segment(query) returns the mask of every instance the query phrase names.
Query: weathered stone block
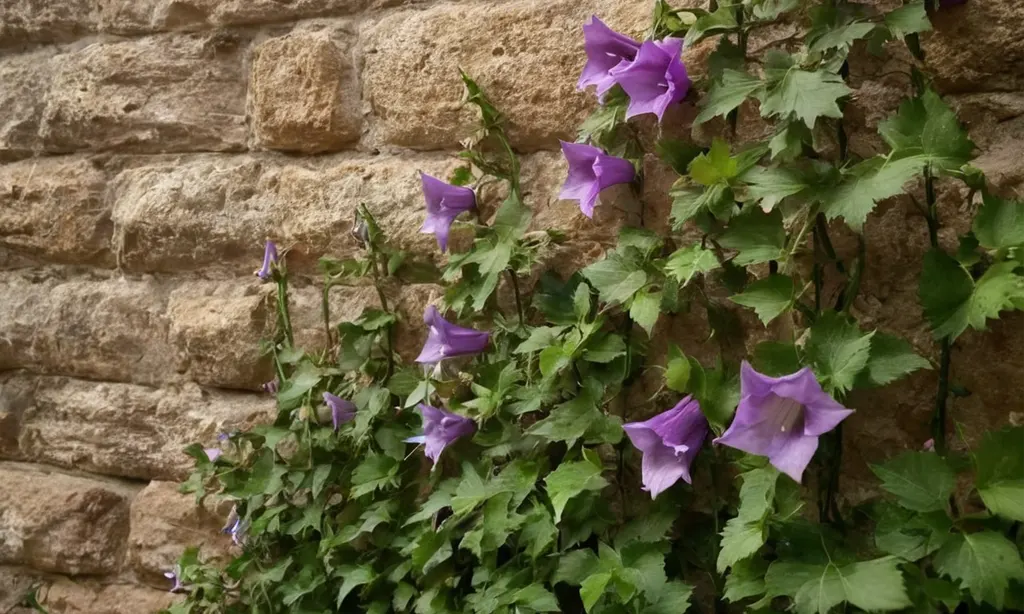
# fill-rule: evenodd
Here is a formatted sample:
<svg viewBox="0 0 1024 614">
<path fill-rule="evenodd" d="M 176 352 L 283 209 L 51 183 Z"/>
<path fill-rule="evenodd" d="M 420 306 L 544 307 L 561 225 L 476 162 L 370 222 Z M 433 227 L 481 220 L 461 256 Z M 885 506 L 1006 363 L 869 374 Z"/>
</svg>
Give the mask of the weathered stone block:
<svg viewBox="0 0 1024 614">
<path fill-rule="evenodd" d="M 267 397 L 203 390 L 192 384 L 177 388 L 157 389 L 128 384 L 100 383 L 61 377 L 36 376 L 24 373 L 12 373 L 0 379 L 0 424 L 9 429 L 14 444 L 5 436 L 0 442 L 0 455 L 104 474 L 143 479 L 183 479 L 192 466 L 192 459 L 181 451 L 185 446 L 196 441 L 213 446 L 219 432 L 245 427 L 269 419 L 274 405 Z"/>
<path fill-rule="evenodd" d="M 98 20 L 96 3 L 90 0 L 0 0 L 0 47 L 29 43 L 54 43 L 65 42 L 95 32 Z"/>
<path fill-rule="evenodd" d="M 362 35 L 365 56 L 364 89 L 377 119 L 377 137 L 387 143 L 421 149 L 454 148 L 475 130 L 475 115 L 460 105 L 463 89 L 457 69 L 461 68 L 476 79 L 507 118 L 513 143 L 524 149 L 558 148 L 557 138 L 572 140 L 576 127 L 594 105 L 594 92 L 576 92 L 575 87 L 584 62 L 582 24 L 592 14 L 597 14 L 613 28 L 635 35 L 649 24 L 649 7 L 642 3 L 625 3 L 608 0 L 522 0 L 508 3 L 441 4 L 421 12 L 396 12 L 365 26 Z"/>
<path fill-rule="evenodd" d="M 105 584 L 95 581 L 58 578 L 47 584 L 40 593 L 41 603 L 52 614 L 137 614 L 158 612 L 183 599 L 183 595 L 130 584 Z"/>
<path fill-rule="evenodd" d="M 130 151 L 151 153 L 205 150 L 226 151 L 243 149 L 246 141 L 245 112 L 245 79 L 242 66 L 243 42 L 229 34 L 160 36 L 124 42 L 92 44 L 83 49 L 55 58 L 53 81 L 46 98 L 41 127 L 41 135 L 48 151 L 67 152 L 85 149 Z"/>
<path fill-rule="evenodd" d="M 41 158 L 0 167 L 0 266 L 5 265 L 3 251 L 10 250 L 12 257 L 28 257 L 44 261 L 72 264 L 92 264 L 109 267 L 114 262 L 110 247 L 113 228 L 110 218 L 110 206 L 104 201 L 105 175 L 91 160 L 83 158 Z"/>
<path fill-rule="evenodd" d="M 973 2 L 963 6 L 947 7 L 932 16 L 934 32 L 924 37 L 923 44 L 929 72 L 935 75 L 938 86 L 946 93 L 963 92 L 977 92 L 1018 91 L 1024 89 L 1024 38 L 1020 37 L 1019 27 L 1022 18 L 1020 1 L 1016 0 L 991 0 L 984 2 Z"/>
<path fill-rule="evenodd" d="M 153 481 L 138 494 L 131 506 L 131 529 L 128 540 L 128 564 L 140 579 L 155 587 L 166 587 L 168 582 L 162 574 L 173 567 L 186 547 L 200 546 L 202 560 L 222 560 L 227 559 L 232 542 L 230 536 L 219 533 L 230 510 L 230 504 L 225 502 L 218 506 L 211 501 L 204 507 L 197 506 L 193 495 L 179 493 L 177 483 Z"/>
<path fill-rule="evenodd" d="M 51 76 L 51 63 L 54 53 L 50 49 L 33 53 L 0 58 L 0 83 L 5 84 L 0 90 L 0 163 L 27 157 L 41 149 L 41 140 L 38 135 L 40 122 L 44 106 L 44 99 Z M 0 6 L 0 15 L 4 10 Z"/>
<path fill-rule="evenodd" d="M 373 6 L 398 4 L 401 0 L 290 0 L 286 2 L 279 0 L 103 0 L 100 11 L 101 27 L 104 31 L 120 34 L 138 34 L 172 30 L 194 30 L 222 26 L 267 24 L 321 16 L 347 15 Z"/>
<path fill-rule="evenodd" d="M 42 571 L 75 575 L 113 573 L 120 569 L 128 535 L 129 505 L 134 489 L 126 486 L 45 472 L 14 464 L 0 464 L 0 482 L 5 486 L 0 491 L 0 563 L 20 563 Z"/>
<path fill-rule="evenodd" d="M 251 75 L 251 98 L 253 122 L 257 144 L 263 148 L 310 153 L 340 150 L 346 144 L 359 139 L 362 123 L 358 77 L 349 57 L 325 34 L 311 33 L 296 33 L 267 41 L 255 49 Z"/>
<path fill-rule="evenodd" d="M 164 289 L 154 281 L 34 279 L 32 272 L 13 272 L 0 276 L 0 330 L 0 369 L 27 368 L 43 373 L 57 373 L 96 379 L 151 384 L 175 380 L 178 365 L 173 362 L 175 353 L 169 342 Z"/>
</svg>

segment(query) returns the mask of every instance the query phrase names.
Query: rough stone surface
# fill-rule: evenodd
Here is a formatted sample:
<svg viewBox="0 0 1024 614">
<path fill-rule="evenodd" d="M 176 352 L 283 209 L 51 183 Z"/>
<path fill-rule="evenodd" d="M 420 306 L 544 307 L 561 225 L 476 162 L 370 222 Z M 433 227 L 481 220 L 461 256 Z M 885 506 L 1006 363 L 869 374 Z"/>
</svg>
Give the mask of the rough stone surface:
<svg viewBox="0 0 1024 614">
<path fill-rule="evenodd" d="M 230 504 L 221 504 L 218 509 L 197 506 L 193 495 L 179 493 L 177 483 L 153 481 L 131 503 L 131 530 L 128 541 L 128 564 L 137 575 L 153 587 L 166 588 L 168 580 L 162 575 L 165 571 L 172 569 L 186 547 L 199 546 L 203 560 L 213 560 L 226 558 L 232 545 L 231 537 L 220 532 L 230 509 Z"/>
<path fill-rule="evenodd" d="M 95 31 L 97 24 L 96 3 L 92 0 L 0 0 L 0 48 L 27 43 L 49 43 L 66 42 Z"/>
<path fill-rule="evenodd" d="M 129 505 L 133 491 L 104 482 L 45 472 L 5 463 L 0 465 L 0 482 L 5 486 L 0 492 L 0 564 L 25 564 L 42 571 L 75 575 L 118 572 L 122 561 L 128 533 Z"/>
<path fill-rule="evenodd" d="M 174 595 L 165 590 L 157 590 L 126 583 L 104 584 L 94 581 L 84 580 L 58 579 L 44 586 L 40 593 L 41 603 L 52 614 L 151 614 L 157 612 L 182 599 L 182 595 Z"/>
<path fill-rule="evenodd" d="M 48 49 L 19 56 L 0 57 L 0 82 L 3 86 L 0 90 L 0 163 L 27 157 L 42 148 L 38 131 L 44 105 L 44 98 L 50 78 L 50 62 L 54 53 Z"/>
<path fill-rule="evenodd" d="M 454 148 L 475 129 L 475 116 L 459 104 L 464 92 L 456 70 L 460 67 L 480 83 L 508 117 L 513 141 L 523 149 L 556 148 L 558 138 L 571 140 L 576 127 L 594 103 L 594 94 L 574 91 L 584 60 L 580 27 L 588 16 L 598 12 L 610 27 L 635 34 L 648 25 L 650 7 L 643 4 L 594 0 L 579 2 L 575 0 L 523 0 L 499 4 L 487 3 L 442 4 L 421 12 L 398 12 L 366 26 L 361 34 L 365 54 L 364 91 L 378 120 L 378 137 L 386 143 L 420 149 Z"/>
<path fill-rule="evenodd" d="M 310 153 L 338 150 L 346 144 L 359 139 L 362 125 L 358 79 L 350 59 L 326 34 L 298 33 L 266 41 L 255 50 L 251 78 L 252 115 L 257 143 L 262 148 Z"/>
<path fill-rule="evenodd" d="M 63 377 L 37 376 L 18 372 L 0 376 L 0 423 L 11 437 L 0 438 L 0 457 L 36 460 L 59 466 L 109 475 L 146 479 L 184 479 L 193 464 L 193 460 L 182 452 L 184 447 L 194 442 L 215 446 L 217 433 L 272 420 L 272 402 L 267 398 L 202 389 L 192 383 L 181 387 L 159 389 L 127 384 L 86 381 Z"/>
<path fill-rule="evenodd" d="M 110 248 L 113 229 L 110 218 L 110 206 L 104 201 L 105 175 L 90 159 L 70 158 L 28 160 L 15 164 L 0 166 L 0 266 L 13 264 L 25 257 L 54 262 L 108 266 L 113 264 L 113 256 Z"/>
<path fill-rule="evenodd" d="M 924 47 L 929 69 L 934 72 L 939 86 L 945 93 L 1019 91 L 1024 89 L 1024 38 L 1020 37 L 1021 6 L 1018 0 L 989 0 L 944 9 L 933 17 L 934 33 L 924 39 Z"/>
<path fill-rule="evenodd" d="M 232 34 L 220 33 L 211 35 L 160 36 L 116 43 L 97 43 L 54 59 L 53 81 L 46 98 L 40 131 L 47 151 L 66 152 L 84 149 L 133 151 L 147 153 L 202 150 L 227 151 L 242 149 L 246 140 L 245 115 L 245 81 L 242 65 L 243 41 Z"/>
</svg>

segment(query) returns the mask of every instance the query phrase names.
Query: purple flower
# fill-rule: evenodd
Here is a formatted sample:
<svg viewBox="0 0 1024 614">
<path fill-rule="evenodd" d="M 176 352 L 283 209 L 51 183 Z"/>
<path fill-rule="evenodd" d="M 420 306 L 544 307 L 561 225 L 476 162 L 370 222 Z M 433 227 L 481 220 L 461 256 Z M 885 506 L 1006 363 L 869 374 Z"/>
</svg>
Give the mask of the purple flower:
<svg viewBox="0 0 1024 614">
<path fill-rule="evenodd" d="M 427 208 L 427 217 L 419 232 L 424 233 L 432 233 L 436 236 L 438 245 L 442 252 L 446 251 L 450 227 L 457 216 L 463 212 L 473 210 L 476 205 L 475 193 L 471 189 L 446 183 L 434 177 L 421 173 L 422 186 Z"/>
<path fill-rule="evenodd" d="M 205 448 L 204 451 L 210 462 L 214 462 L 221 456 L 222 452 L 221 448 Z"/>
<path fill-rule="evenodd" d="M 830 431 L 854 411 L 844 407 L 823 391 L 809 367 L 792 374 L 777 378 L 768 377 L 755 371 L 746 361 L 741 369 L 741 397 L 735 418 L 724 434 L 714 441 L 753 454 L 767 456 L 772 465 L 799 482 L 804 471 L 817 449 L 819 436 Z"/>
<path fill-rule="evenodd" d="M 217 435 L 217 440 L 222 443 L 226 442 L 230 440 L 231 436 L 228 432 L 222 432 Z"/>
<path fill-rule="evenodd" d="M 165 577 L 173 581 L 173 585 L 168 591 L 172 593 L 179 593 L 188 591 L 190 588 L 182 583 L 180 577 L 181 572 L 180 565 L 175 565 L 174 569 L 163 573 Z"/>
<path fill-rule="evenodd" d="M 230 534 L 234 544 L 243 547 L 249 523 L 238 517 L 236 512 L 232 509 L 233 524 L 229 516 L 229 523 L 222 529 L 222 533 Z"/>
<path fill-rule="evenodd" d="M 279 389 L 279 383 L 276 378 L 261 385 L 261 389 L 266 393 L 271 394 L 276 394 Z"/>
<path fill-rule="evenodd" d="M 356 411 L 356 406 L 350 401 L 341 398 L 326 391 L 323 395 L 323 399 L 325 403 L 331 410 L 333 428 L 336 432 L 341 425 L 346 423 L 354 419 Z"/>
<path fill-rule="evenodd" d="M 446 358 L 476 354 L 484 350 L 489 340 L 489 333 L 459 326 L 450 323 L 443 318 L 435 306 L 431 305 L 425 310 L 424 321 L 428 326 L 428 336 L 420 355 L 416 358 L 416 362 L 430 364 L 435 364 Z"/>
<path fill-rule="evenodd" d="M 268 240 L 266 241 L 264 258 L 262 267 L 254 274 L 264 281 L 269 281 L 272 276 L 273 265 L 277 264 L 278 260 L 278 254 L 276 246 L 273 242 Z"/>
<path fill-rule="evenodd" d="M 641 45 L 636 41 L 611 29 L 594 15 L 583 27 L 585 41 L 584 48 L 588 59 L 578 82 L 578 89 L 583 90 L 592 85 L 596 86 L 598 98 L 603 99 L 604 94 L 616 84 L 616 79 L 609 74 L 614 68 L 629 64 L 634 60 Z"/>
<path fill-rule="evenodd" d="M 924 442 L 922 449 L 924 451 L 931 452 L 935 452 L 935 442 L 932 437 Z"/>
<path fill-rule="evenodd" d="M 708 421 L 704 416 L 697 401 L 687 396 L 671 409 L 643 422 L 625 423 L 623 427 L 634 446 L 642 451 L 642 479 L 645 491 L 650 491 L 652 499 L 681 479 L 691 484 L 690 466 L 700 449 L 709 431 Z"/>
<path fill-rule="evenodd" d="M 583 144 L 569 143 L 562 141 L 561 146 L 569 167 L 566 181 L 559 195 L 560 199 L 577 200 L 584 215 L 593 219 L 594 207 L 600 192 L 609 186 L 631 182 L 636 174 L 633 164 L 627 160 L 605 154 L 599 148 Z"/>
<path fill-rule="evenodd" d="M 412 443 L 425 444 L 425 454 L 436 465 L 439 457 L 445 448 L 456 440 L 464 436 L 471 436 L 477 429 L 475 422 L 469 418 L 421 403 L 417 406 L 423 418 L 424 434 L 406 439 L 405 442 Z"/>
<path fill-rule="evenodd" d="M 686 95 L 691 83 L 680 57 L 683 44 L 683 39 L 667 38 L 660 41 L 643 41 L 633 63 L 620 65 L 609 73 L 631 98 L 626 113 L 626 119 L 645 113 L 654 113 L 661 122 L 666 109 L 672 104 L 680 102 Z"/>
</svg>

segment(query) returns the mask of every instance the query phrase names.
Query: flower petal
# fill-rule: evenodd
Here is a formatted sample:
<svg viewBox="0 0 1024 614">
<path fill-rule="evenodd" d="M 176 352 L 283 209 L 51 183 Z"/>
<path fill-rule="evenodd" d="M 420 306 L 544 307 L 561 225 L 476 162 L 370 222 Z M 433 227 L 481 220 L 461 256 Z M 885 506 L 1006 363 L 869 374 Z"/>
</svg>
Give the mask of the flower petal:
<svg viewBox="0 0 1024 614">
<path fill-rule="evenodd" d="M 799 436 L 789 438 L 786 445 L 779 448 L 769 457 L 770 463 L 780 471 L 788 475 L 796 481 L 801 482 L 803 473 L 813 456 L 818 446 L 818 437 Z"/>
<path fill-rule="evenodd" d="M 666 490 L 680 479 L 684 479 L 689 484 L 691 480 L 686 457 L 682 455 L 678 455 L 670 448 L 660 446 L 653 451 L 644 453 L 641 465 L 642 479 L 645 489 L 651 493 L 652 499 L 662 492 Z"/>
</svg>

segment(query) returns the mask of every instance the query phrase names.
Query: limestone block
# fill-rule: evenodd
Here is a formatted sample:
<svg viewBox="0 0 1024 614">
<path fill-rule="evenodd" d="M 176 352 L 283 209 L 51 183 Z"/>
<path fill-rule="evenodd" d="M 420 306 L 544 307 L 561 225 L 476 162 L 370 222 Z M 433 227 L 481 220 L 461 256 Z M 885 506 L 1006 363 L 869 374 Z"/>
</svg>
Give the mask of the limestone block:
<svg viewBox="0 0 1024 614">
<path fill-rule="evenodd" d="M 41 44 L 66 42 L 91 33 L 95 31 L 98 23 L 98 16 L 95 2 L 91 0 L 0 0 L 0 14 L 3 18 L 0 22 L 0 47 L 29 43 Z"/>
<path fill-rule="evenodd" d="M 291 0 L 284 2 L 277 0 L 102 0 L 100 11 L 101 28 L 105 31 L 125 35 L 130 35 L 171 30 L 189 30 L 208 29 L 220 26 L 254 25 L 284 22 L 313 17 L 346 15 L 375 6 L 399 4 L 401 0 Z"/>
<path fill-rule="evenodd" d="M 51 75 L 51 62 L 54 52 L 44 49 L 37 52 L 0 57 L 0 83 L 5 84 L 0 90 L 0 163 L 27 157 L 41 148 L 41 140 L 38 135 L 45 97 Z M 0 0 L 0 14 L 3 14 L 3 6 Z"/>
<path fill-rule="evenodd" d="M 359 139 L 362 123 L 358 77 L 351 61 L 341 49 L 324 34 L 302 32 L 269 40 L 256 48 L 252 64 L 251 81 L 252 114 L 257 144 L 263 148 L 308 153 L 317 153 L 337 150 Z"/>
<path fill-rule="evenodd" d="M 67 574 L 92 574 L 115 573 L 120 569 L 128 535 L 129 504 L 135 489 L 117 484 L 46 472 L 31 468 L 5 463 L 0 466 L 0 482 L 5 486 L 0 491 L 0 564 L 24 564 L 42 571 Z"/>
<path fill-rule="evenodd" d="M 176 601 L 182 600 L 185 596 L 172 594 L 165 590 L 159 590 L 125 583 L 105 584 L 93 580 L 57 578 L 48 583 L 40 592 L 41 603 L 52 614 L 149 614 L 163 610 Z"/>
<path fill-rule="evenodd" d="M 48 151 L 67 152 L 85 149 L 126 151 L 150 153 L 188 151 L 229 151 L 243 149 L 246 141 L 245 110 L 245 79 L 242 65 L 244 42 L 230 34 L 159 36 L 121 42 L 97 43 L 55 58 L 53 81 L 47 94 L 40 132 Z"/>
<path fill-rule="evenodd" d="M 1022 17 L 1021 3 L 1017 0 L 989 0 L 985 2 L 971 2 L 965 5 L 944 8 L 931 17 L 935 31 L 923 37 L 923 45 L 929 72 L 935 75 L 938 86 L 944 93 L 1018 91 L 1024 88 L 1024 39 L 1020 35 L 1019 28 Z"/>
</svg>

